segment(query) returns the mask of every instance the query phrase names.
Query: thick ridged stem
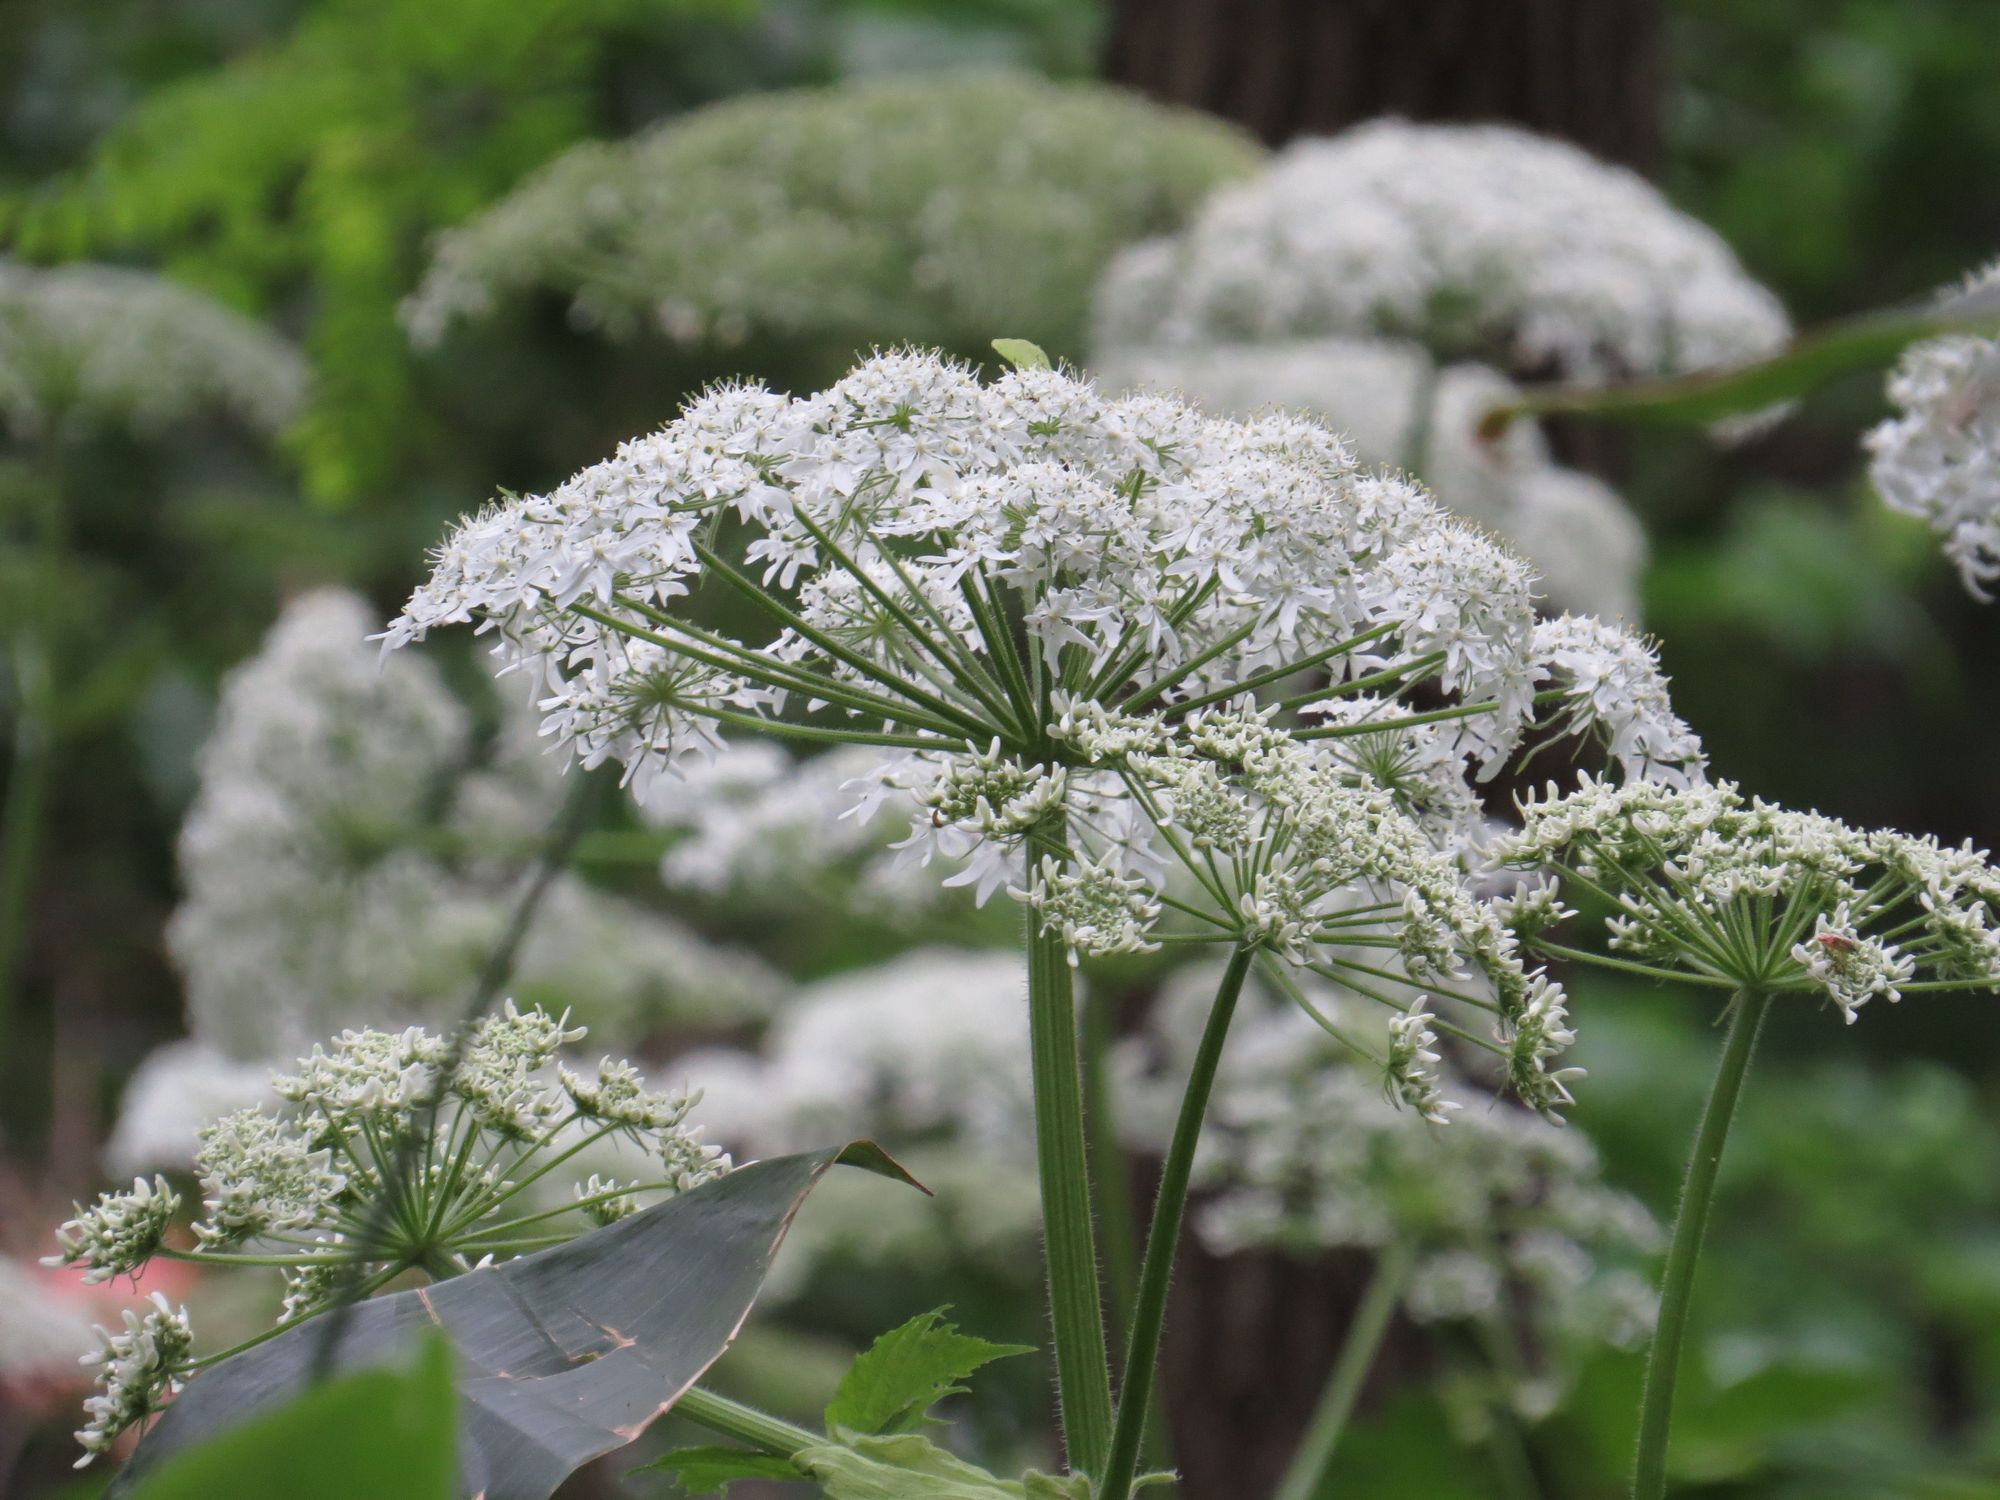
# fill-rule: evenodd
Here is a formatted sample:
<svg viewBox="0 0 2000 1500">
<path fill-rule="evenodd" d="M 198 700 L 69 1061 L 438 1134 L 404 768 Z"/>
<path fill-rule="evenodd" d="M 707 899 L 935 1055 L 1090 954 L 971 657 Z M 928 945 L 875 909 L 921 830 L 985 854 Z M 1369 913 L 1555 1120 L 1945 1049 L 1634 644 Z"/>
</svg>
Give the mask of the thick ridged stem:
<svg viewBox="0 0 2000 1500">
<path fill-rule="evenodd" d="M 1632 1484 L 1633 1500 L 1663 1500 L 1667 1485 L 1666 1465 L 1676 1381 L 1690 1307 L 1692 1288 L 1713 1201 L 1723 1151 L 1770 998 L 1769 994 L 1743 988 L 1732 1002 L 1729 1027 L 1714 1082 L 1700 1121 L 1689 1162 L 1663 1274 L 1656 1329 L 1649 1353 L 1641 1402 L 1638 1440 Z"/>
<path fill-rule="evenodd" d="M 1130 1327 L 1124 1375 L 1109 1457 L 1095 1492 L 1097 1500 L 1129 1500 L 1150 1405 L 1173 1265 L 1186 1205 L 1195 1152 L 1223 1047 L 1246 975 L 1256 953 L 1253 947 L 1236 948 L 1217 991 L 1195 1058 L 1161 1174 Z"/>
<path fill-rule="evenodd" d="M 1027 913 L 1028 994 L 1039 1180 L 1044 1221 L 1044 1244 L 1061 1425 L 1071 1467 L 1094 1476 L 1102 1472 L 1112 1428 L 1109 1368 L 1092 1214 L 1090 1163 L 1085 1128 L 1072 971 L 1061 934 L 1044 934 L 1038 913 Z M 1060 828 L 1028 840 L 1029 869 L 1038 871 L 1043 855 L 1055 855 L 1063 839 Z"/>
</svg>

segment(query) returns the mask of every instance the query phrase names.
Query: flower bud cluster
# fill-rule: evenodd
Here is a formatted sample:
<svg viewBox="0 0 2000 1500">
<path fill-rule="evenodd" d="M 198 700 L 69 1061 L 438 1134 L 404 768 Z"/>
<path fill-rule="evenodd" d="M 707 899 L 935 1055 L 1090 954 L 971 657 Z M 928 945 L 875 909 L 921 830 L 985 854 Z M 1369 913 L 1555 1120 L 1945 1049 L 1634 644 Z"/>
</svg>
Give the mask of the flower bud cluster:
<svg viewBox="0 0 2000 1500">
<path fill-rule="evenodd" d="M 61 1254 L 42 1259 L 44 1266 L 82 1265 L 85 1269 L 84 1281 L 92 1285 L 122 1275 L 135 1275 L 162 1245 L 167 1229 L 180 1208 L 180 1198 L 161 1177 L 135 1179 L 130 1192 L 103 1193 L 88 1209 L 77 1203 L 75 1216 L 55 1231 Z"/>
<path fill-rule="evenodd" d="M 207 1264 L 279 1267 L 286 1275 L 280 1327 L 311 1315 L 342 1293 L 366 1293 L 414 1267 L 436 1278 L 557 1241 L 727 1173 L 731 1161 L 687 1121 L 697 1096 L 650 1090 L 632 1065 L 606 1057 L 588 1078 L 560 1064 L 561 1051 L 586 1033 L 538 1007 L 522 1010 L 509 1001 L 501 1013 L 477 1021 L 456 1039 L 423 1031 L 351 1030 L 314 1050 L 274 1084 L 283 1108 L 256 1106 L 223 1117 L 202 1130 L 196 1164 L 204 1199 L 191 1252 L 171 1249 L 165 1236 L 181 1202 L 162 1180 L 137 1180 L 129 1193 L 106 1194 L 56 1232 L 61 1251 L 49 1264 L 83 1266 L 87 1282 L 138 1272 L 157 1254 Z M 186 1368 L 190 1345 L 186 1317 L 162 1305 L 109 1340 L 82 1440 L 88 1453 L 103 1451 L 124 1426 L 146 1414 Z M 607 1181 L 594 1173 L 554 1207 L 522 1215 L 519 1196 L 575 1154 L 600 1142 L 631 1146 L 646 1166 L 637 1178 Z"/>
<path fill-rule="evenodd" d="M 1522 830 L 1498 842 L 1494 854 L 1503 862 L 1565 875 L 1615 903 L 1608 920 L 1611 946 L 1661 970 L 1728 987 L 1813 993 L 1830 999 L 1849 1023 L 1873 997 L 1893 1001 L 1909 990 L 2000 986 L 2000 877 L 1983 851 L 1887 831 L 1859 831 L 1820 814 L 1790 811 L 1743 795 L 1731 783 L 1677 788 L 1637 783 L 1616 787 L 1585 776 L 1574 792 L 1524 801 Z M 1537 896 L 1545 914 L 1554 896 Z"/>
<path fill-rule="evenodd" d="M 103 1347 L 83 1357 L 82 1364 L 98 1369 L 97 1390 L 83 1403 L 88 1422 L 74 1434 L 84 1453 L 74 1466 L 81 1469 L 110 1448 L 120 1433 L 157 1410 L 163 1398 L 178 1391 L 192 1344 L 192 1333 L 185 1308 L 175 1309 L 160 1292 L 152 1293 L 148 1311 L 124 1310 L 122 1331 L 97 1330 Z"/>
</svg>

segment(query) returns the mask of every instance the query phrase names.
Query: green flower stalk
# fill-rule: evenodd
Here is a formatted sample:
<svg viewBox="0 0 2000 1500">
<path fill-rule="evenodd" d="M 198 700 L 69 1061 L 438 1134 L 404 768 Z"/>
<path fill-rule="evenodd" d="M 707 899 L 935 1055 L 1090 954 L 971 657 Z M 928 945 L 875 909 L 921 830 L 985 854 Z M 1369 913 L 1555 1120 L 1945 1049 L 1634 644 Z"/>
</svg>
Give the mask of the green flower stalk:
<svg viewBox="0 0 2000 1500">
<path fill-rule="evenodd" d="M 1656 1500 L 1665 1493 L 1667 1449 L 1678 1360 L 1719 1166 L 1763 1018 L 1773 1005 L 1804 998 L 1831 1005 L 1849 1025 L 1875 999 L 1893 1004 L 1908 993 L 2000 987 L 2000 877 L 1983 851 L 1889 831 L 1859 831 L 1817 813 L 1793 812 L 1747 797 L 1730 784 L 1672 789 L 1639 785 L 1615 787 L 1586 778 L 1575 792 L 1526 801 L 1521 832 L 1502 840 L 1495 853 L 1503 862 L 1556 874 L 1609 905 L 1607 955 L 1576 950 L 1550 941 L 1546 930 L 1570 915 L 1551 885 L 1528 888 L 1508 902 L 1511 925 L 1542 953 L 1728 992 L 1730 1024 L 1713 1090 L 1701 1120 L 1668 1256 L 1642 1408 L 1633 1487 L 1634 1500 Z"/>
</svg>

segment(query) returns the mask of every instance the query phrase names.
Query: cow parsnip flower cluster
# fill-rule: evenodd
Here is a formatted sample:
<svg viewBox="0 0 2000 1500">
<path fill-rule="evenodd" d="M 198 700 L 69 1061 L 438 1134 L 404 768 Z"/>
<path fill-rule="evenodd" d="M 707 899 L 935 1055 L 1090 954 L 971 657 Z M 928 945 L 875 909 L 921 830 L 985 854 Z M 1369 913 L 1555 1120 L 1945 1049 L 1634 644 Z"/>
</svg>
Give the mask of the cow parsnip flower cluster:
<svg viewBox="0 0 2000 1500">
<path fill-rule="evenodd" d="M 1219 189 L 1185 232 L 1128 248 L 1108 269 L 1097 299 L 1095 346 L 1210 345 L 1275 339 L 1385 335 L 1415 339 L 1443 360 L 1476 359 L 1521 376 L 1589 380 L 1684 371 L 1744 361 L 1774 350 L 1787 337 L 1787 320 L 1773 295 L 1749 278 L 1717 235 L 1676 210 L 1636 173 L 1597 161 L 1572 145 L 1501 125 L 1420 125 L 1387 119 L 1288 147 L 1256 179 Z"/>
<path fill-rule="evenodd" d="M 617 759 L 640 795 L 741 728 L 879 748 L 870 803 L 899 800 L 914 813 L 905 856 L 954 866 L 946 883 L 1015 891 L 1077 954 L 1142 949 L 1159 940 L 1241 942 L 1299 964 L 1389 967 L 1398 978 L 1484 976 L 1522 1087 L 1539 1108 L 1559 1104 L 1560 991 L 1524 971 L 1505 934 L 1467 895 L 1450 831 L 1468 821 L 1472 783 L 1536 736 L 1538 699 L 1557 705 L 1556 728 L 1608 734 L 1628 773 L 1679 782 L 1701 775 L 1700 748 L 1660 701 L 1618 698 L 1644 648 L 1607 626 L 1587 666 L 1578 632 L 1544 653 L 1525 565 L 1401 480 L 1359 471 L 1345 445 L 1306 419 L 1222 422 L 1160 396 L 1105 399 L 1089 383 L 1049 369 L 1020 369 L 989 385 L 940 356 L 880 354 L 823 394 L 792 399 L 750 386 L 722 386 L 691 404 L 678 420 L 548 494 L 507 500 L 466 521 L 386 636 L 400 646 L 441 625 L 479 620 L 503 665 L 536 683 L 550 733 L 588 765 Z M 767 628 L 743 639 L 699 621 L 715 595 L 749 606 Z"/>
<path fill-rule="evenodd" d="M 325 589 L 294 600 L 255 657 L 235 669 L 221 693 L 216 726 L 200 757 L 201 786 L 182 830 L 179 858 L 187 895 L 168 928 L 171 948 L 184 974 L 190 1029 L 197 1041 L 238 1060 L 271 1063 L 346 1025 L 435 1020 L 460 1005 L 512 912 L 517 876 L 533 857 L 564 796 L 559 759 L 544 754 L 531 722 L 483 740 L 434 663 L 409 656 L 383 663 L 367 641 L 372 612 L 356 595 Z M 514 982 L 521 993 L 575 1002 L 595 1025 L 617 1029 L 643 1014 L 738 1013 L 766 1008 L 782 982 L 753 957 L 716 948 L 671 918 L 559 874 L 521 951 Z"/>
<path fill-rule="evenodd" d="M 74 265 L 39 269 L 0 260 L 0 422 L 15 438 L 41 438 L 56 424 L 156 433 L 209 412 L 225 411 L 254 431 L 273 433 L 290 423 L 305 398 L 306 368 L 297 351 L 267 329 L 200 294 L 157 276 L 108 266 Z"/>
<path fill-rule="evenodd" d="M 1888 382 L 1888 394 L 1897 414 L 1871 430 L 1866 439 L 1874 487 L 1890 507 L 1924 521 L 1944 538 L 1944 549 L 1969 592 L 1985 601 L 2000 572 L 2000 339 L 1957 335 L 1922 341 L 1906 350 Z M 1974 277 L 1958 296 L 2000 298 L 2000 262 Z"/>
<path fill-rule="evenodd" d="M 1130 386 L 1178 393 L 1219 414 L 1245 416 L 1276 407 L 1309 412 L 1349 439 L 1362 462 L 1409 469 L 1455 513 L 1495 532 L 1524 555 L 1553 606 L 1613 618 L 1637 618 L 1638 577 L 1648 555 L 1643 530 L 1621 498 L 1598 478 L 1553 462 L 1539 425 L 1522 417 L 1495 439 L 1479 435 L 1485 412 L 1518 398 L 1520 389 L 1491 367 L 1466 362 L 1440 366 L 1416 343 L 1391 339 L 1319 338 L 1207 346 L 1104 349 L 1092 359 L 1094 373 L 1110 390 Z"/>
<path fill-rule="evenodd" d="M 775 1295 L 804 1290 L 817 1267 L 830 1260 L 933 1268 L 970 1263 L 1031 1289 L 1033 1277 L 1021 1275 L 1041 1225 L 1035 1193 L 1030 1038 L 1019 955 L 1008 951 L 925 946 L 886 961 L 804 984 L 781 1006 L 756 1049 L 708 1048 L 676 1057 L 676 1069 L 703 1082 L 703 1119 L 710 1134 L 740 1155 L 763 1157 L 810 1149 L 834 1139 L 868 1138 L 886 1145 L 935 1196 L 906 1202 L 829 1181 L 788 1241 Z"/>
<path fill-rule="evenodd" d="M 618 339 L 647 332 L 686 345 L 731 345 L 756 334 L 801 342 L 841 361 L 872 339 L 913 338 L 972 350 L 1002 327 L 1073 349 L 1080 343 L 1092 282 L 1113 251 L 1129 240 L 1179 227 L 1216 183 L 1247 174 L 1258 156 L 1256 145 L 1222 123 L 1092 83 L 1053 83 L 1023 76 L 958 72 L 757 95 L 696 110 L 625 142 L 584 145 L 557 159 L 476 220 L 439 238 L 434 263 L 403 315 L 420 344 L 438 341 L 455 321 L 487 316 L 502 299 L 543 287 L 569 299 L 575 321 Z"/>
<path fill-rule="evenodd" d="M 278 1105 L 241 1109 L 204 1127 L 194 1162 L 203 1197 L 190 1251 L 167 1243 L 182 1199 L 162 1178 L 136 1180 L 131 1191 L 105 1193 L 57 1231 L 60 1252 L 44 1264 L 81 1266 L 87 1282 L 138 1274 L 156 1255 L 217 1266 L 282 1267 L 287 1288 L 277 1327 L 288 1327 L 316 1313 L 341 1289 L 364 1295 L 412 1268 L 439 1277 L 550 1245 L 724 1174 L 731 1162 L 687 1120 L 698 1095 L 650 1089 L 633 1065 L 607 1057 L 591 1068 L 572 1070 L 559 1057 L 586 1032 L 538 1008 L 522 1011 L 509 1002 L 502 1013 L 476 1022 L 459 1042 L 421 1029 L 345 1031 L 275 1079 Z M 153 1309 L 126 1313 L 124 1331 L 104 1334 L 105 1348 L 85 1360 L 99 1367 L 98 1392 L 85 1404 L 90 1420 L 78 1435 L 86 1463 L 152 1410 L 189 1374 L 238 1350 L 195 1358 L 187 1315 L 156 1295 Z M 589 1176 L 553 1209 L 523 1195 L 593 1145 L 620 1142 L 629 1178 Z"/>
<path fill-rule="evenodd" d="M 734 737 L 713 760 L 683 763 L 675 777 L 656 782 L 639 810 L 646 823 L 672 840 L 660 863 L 661 881 L 668 889 L 756 908 L 790 910 L 802 899 L 847 909 L 890 925 L 909 925 L 940 908 L 938 881 L 884 847 L 881 828 L 863 814 L 862 794 L 875 783 L 881 752 L 867 746 L 843 746 L 799 757 L 768 741 Z"/>
<path fill-rule="evenodd" d="M 1525 800 L 1522 830 L 1496 843 L 1495 858 L 1517 866 L 1549 871 L 1612 904 L 1607 940 L 1619 966 L 1759 994 L 1806 994 L 1826 999 L 1850 1025 L 1873 999 L 1895 1002 L 1908 992 L 2000 985 L 2000 879 L 1984 851 L 1891 831 L 1860 831 L 1817 813 L 1789 811 L 1744 795 L 1728 782 L 1680 789 L 1586 779 L 1575 791 Z M 1550 946 L 1541 934 L 1567 914 L 1553 886 L 1543 885 L 1512 898 L 1511 922 L 1533 945 Z"/>
</svg>

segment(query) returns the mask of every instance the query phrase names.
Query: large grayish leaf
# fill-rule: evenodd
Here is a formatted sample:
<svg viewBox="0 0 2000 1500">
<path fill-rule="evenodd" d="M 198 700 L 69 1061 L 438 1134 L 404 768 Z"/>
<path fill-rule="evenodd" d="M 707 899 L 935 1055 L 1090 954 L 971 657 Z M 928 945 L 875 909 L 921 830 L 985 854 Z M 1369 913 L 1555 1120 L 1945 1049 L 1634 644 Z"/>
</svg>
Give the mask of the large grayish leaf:
<svg viewBox="0 0 2000 1500">
<path fill-rule="evenodd" d="M 674 1404 L 725 1350 L 742 1325 L 796 1210 L 828 1169 L 843 1161 L 911 1182 L 902 1169 L 870 1142 L 753 1164 L 564 1245 L 429 1287 L 377 1298 L 351 1308 L 330 1366 L 344 1372 L 403 1357 L 423 1330 L 439 1328 L 458 1361 L 459 1491 L 482 1500 L 543 1500 L 582 1463 L 627 1444 Z M 170 1456 L 292 1398 L 314 1378 L 324 1326 L 317 1318 L 203 1372 L 167 1409 L 106 1494 L 119 1497 Z"/>
</svg>

